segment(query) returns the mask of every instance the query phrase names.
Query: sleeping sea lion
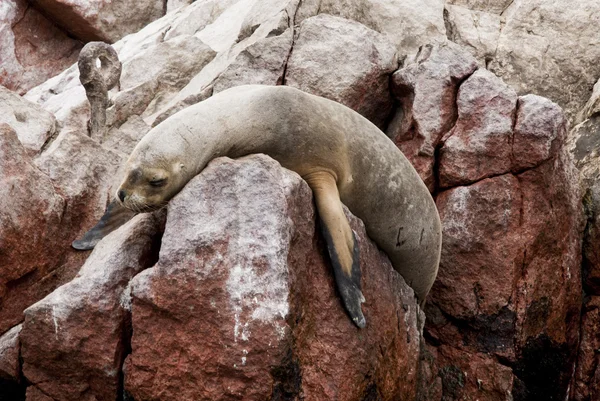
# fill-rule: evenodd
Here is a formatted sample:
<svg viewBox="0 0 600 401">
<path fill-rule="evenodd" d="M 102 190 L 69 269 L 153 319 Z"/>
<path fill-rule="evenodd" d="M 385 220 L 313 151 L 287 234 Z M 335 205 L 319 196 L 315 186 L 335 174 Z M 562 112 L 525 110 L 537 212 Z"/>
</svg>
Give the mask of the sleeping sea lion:
<svg viewBox="0 0 600 401">
<path fill-rule="evenodd" d="M 175 114 L 151 130 L 138 144 L 127 161 L 124 178 L 115 196 L 125 208 L 138 212 L 146 212 L 162 207 L 213 159 L 222 156 L 234 158 L 255 153 L 264 153 L 278 161 L 282 166 L 298 173 L 312 189 L 334 271 L 335 280 L 344 305 L 353 322 L 363 328 L 366 322 L 361 309 L 362 296 L 357 241 L 343 212 L 342 203 L 364 222 L 368 234 L 389 257 L 394 267 L 404 278 L 422 305 L 436 277 L 441 251 L 441 224 L 435 204 L 426 186 L 408 160 L 387 136 L 368 120 L 353 110 L 336 102 L 289 87 L 251 85 L 231 88 Z M 82 249 L 107 234 L 113 214 L 118 217 L 118 208 L 114 202 L 100 223 L 86 234 L 88 241 L 73 244 Z"/>
</svg>

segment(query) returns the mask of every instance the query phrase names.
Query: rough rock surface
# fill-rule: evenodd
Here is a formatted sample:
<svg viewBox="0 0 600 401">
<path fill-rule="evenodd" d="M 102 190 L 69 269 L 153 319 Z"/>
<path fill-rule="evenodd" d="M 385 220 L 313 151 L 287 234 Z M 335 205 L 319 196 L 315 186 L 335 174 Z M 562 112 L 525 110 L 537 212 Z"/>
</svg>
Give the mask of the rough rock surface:
<svg viewBox="0 0 600 401">
<path fill-rule="evenodd" d="M 381 126 L 386 122 L 392 107 L 392 101 L 389 89 L 389 77 L 396 68 L 395 49 L 386 37 L 354 21 L 327 15 L 319 15 L 302 21 L 288 64 L 284 84 L 301 89 L 301 90 L 331 99 L 348 106 Z"/>
<path fill-rule="evenodd" d="M 600 297 L 596 296 L 592 296 L 585 305 L 582 316 L 581 327 L 581 335 L 577 369 L 575 373 L 575 385 L 570 398 L 575 401 L 592 401 L 600 398 L 600 373 L 599 369 L 600 357 L 598 353 L 600 346 Z"/>
<path fill-rule="evenodd" d="M 600 213 L 600 166 L 597 159 L 600 154 L 600 115 L 593 111 L 596 107 L 598 84 L 594 93 L 588 102 L 583 114 L 587 119 L 573 128 L 569 135 L 569 147 L 580 173 L 581 186 L 585 191 L 584 204 L 587 221 L 583 239 L 583 256 L 582 269 L 584 290 L 587 296 L 581 322 L 581 338 L 577 369 L 572 394 L 572 399 L 578 401 L 592 401 L 600 396 L 600 372 L 598 368 L 598 350 L 600 342 L 598 335 L 598 327 L 600 323 L 599 305 L 600 285 Z"/>
<path fill-rule="evenodd" d="M 459 5 L 446 4 L 444 12 L 444 16 L 446 25 L 446 32 L 448 39 L 455 43 L 459 44 L 469 50 L 476 58 L 481 67 L 486 67 L 495 55 L 498 42 L 503 22 L 503 18 L 498 14 L 478 10 Z"/>
<path fill-rule="evenodd" d="M 0 124 L 5 123 L 9 125 L 12 129 L 16 131 L 19 140 L 30 156 L 35 156 L 42 148 L 50 138 L 56 131 L 56 120 L 52 114 L 44 110 L 38 105 L 27 100 L 0 85 Z"/>
<path fill-rule="evenodd" d="M 489 99 L 469 118 L 482 126 L 471 134 L 476 141 L 495 130 L 509 139 L 505 144 L 495 149 L 506 151 L 509 163 L 487 178 L 482 174 L 474 174 L 472 180 L 452 183 L 453 187 L 438 194 L 436 201 L 443 224 L 443 248 L 439 274 L 432 290 L 427 313 L 426 333 L 437 348 L 437 359 L 429 363 L 442 381 L 443 396 L 452 399 L 472 398 L 500 400 L 562 400 L 566 398 L 576 361 L 581 303 L 580 255 L 582 220 L 577 174 L 564 148 L 566 137 L 565 119 L 557 105 L 536 95 L 519 98 L 517 111 L 511 96 L 498 95 L 497 86 L 485 86 L 485 80 L 468 100 Z M 461 155 L 464 171 L 481 168 L 478 156 L 467 158 Z M 459 119 L 455 130 L 461 126 L 461 97 L 467 92 L 469 80 L 484 74 L 477 72 L 459 88 Z M 445 171 L 446 160 L 442 152 L 440 175 Z M 511 128 L 511 115 L 517 115 L 514 133 Z M 480 154 L 489 156 L 491 148 L 483 147 Z M 437 383 L 431 378 L 429 387 Z"/>
<path fill-rule="evenodd" d="M 488 64 L 490 69 L 504 80 L 520 94 L 532 93 L 547 97 L 562 106 L 571 120 L 583 106 L 591 93 L 592 87 L 600 75 L 600 65 L 597 61 L 600 57 L 600 31 L 596 28 L 600 23 L 600 2 L 588 0 L 575 4 L 568 0 L 532 0 L 512 2 L 502 15 L 506 22 L 502 25 L 494 57 Z"/>
<path fill-rule="evenodd" d="M 517 104 L 517 94 L 500 79 L 488 71 L 482 69 L 477 71 L 466 80 L 460 87 L 457 98 L 458 110 L 458 120 L 446 139 L 440 151 L 440 165 L 439 178 L 441 187 L 449 187 L 471 183 L 491 176 L 510 172 L 512 159 L 511 154 L 512 130 Z"/>
<path fill-rule="evenodd" d="M 430 43 L 443 43 L 445 39 L 445 29 L 443 16 L 444 0 L 405 0 L 401 1 L 393 0 L 303 0 L 297 16 L 302 19 L 308 15 L 323 14 L 333 15 L 356 21 L 376 31 L 386 35 L 391 43 L 396 46 L 400 56 L 415 56 L 420 46 Z"/>
<path fill-rule="evenodd" d="M 450 42 L 446 44 L 423 47 L 414 60 L 409 61 L 392 76 L 392 90 L 400 104 L 385 133 L 394 141 L 415 167 L 431 192 L 435 191 L 436 179 L 434 171 L 435 151 L 442 138 L 454 125 L 457 117 L 456 102 L 456 95 L 459 85 L 477 69 L 475 59 L 458 46 Z"/>
<path fill-rule="evenodd" d="M 64 200 L 55 190 L 50 179 L 32 165 L 14 130 L 5 124 L 0 124 L 0 300 L 0 334 L 20 322 L 22 310 L 35 301 L 27 291 L 32 279 L 39 280 L 44 277 L 57 261 L 57 252 L 53 247 L 57 237 L 61 237 L 60 224 L 65 204 Z"/>
<path fill-rule="evenodd" d="M 0 9 L 0 84 L 20 94 L 24 94 L 28 90 L 42 83 L 62 71 L 77 60 L 82 43 L 71 38 L 36 10 L 30 6 L 27 0 L 3 0 Z"/>
<path fill-rule="evenodd" d="M 75 37 L 85 42 L 94 41 L 102 41 L 113 43 L 127 34 L 136 32 L 151 22 L 163 16 L 166 11 L 166 2 L 152 0 L 139 1 L 80 0 L 29 0 L 32 4 L 44 14 L 48 16 Z"/>
<path fill-rule="evenodd" d="M 22 344 L 23 373 L 31 386 L 35 386 L 45 395 L 58 400 L 102 400 L 117 399 L 120 383 L 120 371 L 125 356 L 129 349 L 128 339 L 130 335 L 130 305 L 128 284 L 132 277 L 154 264 L 157 258 L 164 215 L 144 214 L 138 216 L 100 242 L 74 279 L 27 309 L 20 337 Z"/>
<path fill-rule="evenodd" d="M 301 395 L 307 400 L 415 399 L 417 367 L 421 338 L 417 327 L 418 311 L 413 293 L 393 269 L 386 258 L 367 237 L 360 221 L 348 214 L 360 244 L 367 327 L 359 331 L 348 319 L 336 294 L 329 264 L 324 259 L 324 246 L 315 232 L 315 215 L 308 186 L 294 173 L 281 169 L 277 163 L 265 156 L 251 156 L 240 160 L 216 159 L 171 201 L 158 264 L 136 276 L 132 283 L 132 352 L 125 364 L 125 391 L 135 399 L 223 400 L 230 399 L 295 399 Z"/>
<path fill-rule="evenodd" d="M 21 330 L 22 326 L 18 325 L 9 330 L 0 337 L 0 379 L 9 379 L 15 381 L 20 381 L 21 377 L 20 376 L 21 371 L 19 358 L 20 352 L 19 334 Z"/>
</svg>

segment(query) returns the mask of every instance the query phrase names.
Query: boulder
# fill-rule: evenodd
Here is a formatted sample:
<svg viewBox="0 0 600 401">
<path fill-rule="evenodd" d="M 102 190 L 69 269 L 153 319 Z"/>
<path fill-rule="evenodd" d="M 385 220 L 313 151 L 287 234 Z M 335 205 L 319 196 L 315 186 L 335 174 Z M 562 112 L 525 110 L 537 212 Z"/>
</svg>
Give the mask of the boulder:
<svg viewBox="0 0 600 401">
<path fill-rule="evenodd" d="M 132 277 L 154 264 L 157 258 L 164 219 L 164 214 L 141 214 L 101 241 L 96 247 L 74 279 L 27 309 L 20 337 L 22 344 L 23 372 L 28 382 L 45 395 L 58 400 L 116 400 L 120 392 L 121 368 L 125 355 L 129 352 L 130 320 L 130 304 L 128 284 Z"/>
<path fill-rule="evenodd" d="M 590 98 L 578 116 L 577 121 L 581 122 L 582 121 L 595 117 L 600 113 L 600 78 L 594 86 L 592 94 Z"/>
<path fill-rule="evenodd" d="M 502 17 L 498 14 L 474 9 L 474 4 L 468 8 L 464 6 L 454 5 L 447 3 L 444 10 L 444 18 L 446 25 L 446 33 L 449 40 L 462 46 L 476 58 L 480 67 L 486 67 L 489 62 L 494 58 L 503 22 Z M 492 5 L 496 5 L 495 1 Z M 460 3 L 456 1 L 453 3 Z"/>
<path fill-rule="evenodd" d="M 20 347 L 19 334 L 23 325 L 17 325 L 0 336 L 0 379 L 6 379 L 17 382 L 21 381 L 21 368 L 19 359 L 20 355 Z"/>
<path fill-rule="evenodd" d="M 497 14 L 499 15 L 503 13 L 513 2 L 513 0 L 498 0 L 492 2 L 488 0 L 448 0 L 447 4 L 451 5 L 460 6 L 474 10 Z"/>
<path fill-rule="evenodd" d="M 38 105 L 27 100 L 0 85 L 0 124 L 4 123 L 9 125 L 12 129 L 16 131 L 19 140 L 25 149 L 28 155 L 33 157 L 39 153 L 47 142 L 56 131 L 56 120 L 52 114 L 44 110 Z"/>
<path fill-rule="evenodd" d="M 557 103 L 564 108 L 568 118 L 573 121 L 576 115 L 583 107 L 592 92 L 592 87 L 600 75 L 600 65 L 597 61 L 600 57 L 600 31 L 596 28 L 600 23 L 600 2 L 593 0 L 583 0 L 576 5 L 568 0 L 533 0 L 512 2 L 503 15 L 506 21 L 501 30 L 495 54 L 488 67 L 504 80 L 520 94 L 532 93 L 546 97 Z"/>
<path fill-rule="evenodd" d="M 468 184 L 488 177 L 505 173 L 511 170 L 512 153 L 511 144 L 513 136 L 513 127 L 517 104 L 517 94 L 497 77 L 493 74 L 486 70 L 480 69 L 468 78 L 460 87 L 457 98 L 458 112 L 458 120 L 445 139 L 440 151 L 439 182 L 440 187 L 444 188 Z"/>
<path fill-rule="evenodd" d="M 167 220 L 158 263 L 135 277 L 131 284 L 132 304 L 132 351 L 126 360 L 124 373 L 126 394 L 135 399 L 222 400 L 238 398 L 257 399 L 356 400 L 371 399 L 394 400 L 415 398 L 419 350 L 422 340 L 417 323 L 422 317 L 412 291 L 392 268 L 387 258 L 368 238 L 360 221 L 347 212 L 361 248 L 362 287 L 366 300 L 363 308 L 367 321 L 366 329 L 357 329 L 345 313 L 336 292 L 323 241 L 315 231 L 315 215 L 310 188 L 296 174 L 283 169 L 267 156 L 255 155 L 235 161 L 224 158 L 214 160 L 169 203 Z"/>
<path fill-rule="evenodd" d="M 401 57 L 407 56 L 411 57 L 416 54 L 420 46 L 431 43 L 438 44 L 446 41 L 444 21 L 443 17 L 444 1 L 439 0 L 302 0 L 297 17 L 300 20 L 319 14 L 327 14 L 337 16 L 356 21 L 372 29 L 385 35 L 396 48 Z"/>
<path fill-rule="evenodd" d="M 51 180 L 32 165 L 14 130 L 6 124 L 0 124 L 0 310 L 0 334 L 16 324 L 22 319 L 21 314 L 22 310 L 35 301 L 29 291 L 32 282 L 38 281 L 48 274 L 58 261 L 59 257 L 54 247 L 63 235 L 60 226 L 66 202 L 55 190 Z"/>
<path fill-rule="evenodd" d="M 16 401 L 25 400 L 26 385 L 22 379 L 20 360 L 20 347 L 19 334 L 21 330 L 21 325 L 17 325 L 0 336 L 0 399 L 10 401 Z"/>
<path fill-rule="evenodd" d="M 399 104 L 394 116 L 386 131 L 387 135 L 394 141 L 417 170 L 432 193 L 436 186 L 436 178 L 434 173 L 435 151 L 444 135 L 453 127 L 457 118 L 456 96 L 459 85 L 477 69 L 476 61 L 459 46 L 449 42 L 441 45 L 424 45 L 415 58 L 405 62 L 404 66 L 392 75 L 392 90 Z"/>
<path fill-rule="evenodd" d="M 142 1 L 74 0 L 30 0 L 31 4 L 58 24 L 65 30 L 78 39 L 85 42 L 94 41 L 103 41 L 112 44 L 127 34 L 136 32 L 151 22 L 163 16 L 166 11 L 166 2 L 151 0 Z"/>
<path fill-rule="evenodd" d="M 61 72 L 77 60 L 82 43 L 72 38 L 32 7 L 27 0 L 3 0 L 0 15 L 0 76 L 0 84 L 19 94 L 23 94 L 29 90 Z"/>
<path fill-rule="evenodd" d="M 393 104 L 389 91 L 389 77 L 396 68 L 395 49 L 385 36 L 374 31 L 357 22 L 337 17 L 322 14 L 302 21 L 287 67 L 284 83 L 310 93 L 325 97 L 346 105 L 368 118 L 381 128 L 387 120 Z"/>
<path fill-rule="evenodd" d="M 475 95 L 479 90 L 469 89 L 470 80 L 479 76 L 480 91 L 493 81 L 478 71 L 458 90 L 459 116 L 453 135 L 466 127 L 469 132 L 469 156 L 459 159 L 463 170 L 487 168 L 493 165 L 487 158 L 479 159 L 478 150 L 484 155 L 493 155 L 491 148 L 474 146 L 491 133 L 500 133 L 508 139 L 504 145 L 495 147 L 497 154 L 505 154 L 507 163 L 486 178 L 484 174 L 474 174 L 472 180 L 444 181 L 446 155 L 444 151 L 453 137 L 445 142 L 440 163 L 441 183 L 452 187 L 439 193 L 436 200 L 443 226 L 443 246 L 439 274 L 430 294 L 430 303 L 427 308 L 426 332 L 437 347 L 437 359 L 427 384 L 431 388 L 441 379 L 444 397 L 501 400 L 565 400 L 576 361 L 581 303 L 580 249 L 583 224 L 577 173 L 565 148 L 565 118 L 558 105 L 533 95 L 519 98 L 517 110 L 511 91 L 496 91 L 496 97 Z M 462 122 L 462 106 L 470 103 L 476 112 L 471 120 L 478 125 Z M 516 117 L 515 129 L 511 128 L 511 115 Z M 476 106 L 478 99 L 489 99 Z"/>
</svg>

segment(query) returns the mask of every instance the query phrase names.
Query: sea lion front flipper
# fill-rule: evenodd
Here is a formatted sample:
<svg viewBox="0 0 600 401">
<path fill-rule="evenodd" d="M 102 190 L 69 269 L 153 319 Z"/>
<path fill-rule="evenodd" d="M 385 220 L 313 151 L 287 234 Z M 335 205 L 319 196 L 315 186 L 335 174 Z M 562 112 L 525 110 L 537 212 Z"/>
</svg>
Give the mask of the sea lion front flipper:
<svg viewBox="0 0 600 401">
<path fill-rule="evenodd" d="M 72 246 L 74 249 L 81 250 L 88 250 L 93 249 L 98 242 L 107 235 L 121 226 L 135 216 L 135 212 L 125 208 L 115 199 L 109 203 L 107 210 L 95 226 L 85 233 L 81 239 L 73 241 Z"/>
<path fill-rule="evenodd" d="M 321 223 L 322 232 L 326 241 L 334 272 L 335 281 L 346 310 L 355 325 L 361 328 L 365 327 L 366 321 L 362 312 L 361 305 L 365 300 L 361 290 L 361 272 L 359 262 L 359 248 L 354 234 L 343 211 L 335 179 L 330 172 L 313 172 L 303 177 L 312 189 L 314 194 Z"/>
</svg>

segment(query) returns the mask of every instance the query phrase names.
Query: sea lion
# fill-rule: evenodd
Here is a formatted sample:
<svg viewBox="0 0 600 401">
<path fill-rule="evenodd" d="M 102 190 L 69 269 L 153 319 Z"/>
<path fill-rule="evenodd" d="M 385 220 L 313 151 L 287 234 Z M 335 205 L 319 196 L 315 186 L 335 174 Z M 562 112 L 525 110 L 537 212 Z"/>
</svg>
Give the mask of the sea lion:
<svg viewBox="0 0 600 401">
<path fill-rule="evenodd" d="M 343 105 L 290 87 L 250 85 L 231 88 L 177 113 L 155 127 L 136 146 L 127 162 L 123 181 L 115 194 L 123 206 L 137 212 L 149 211 L 162 207 L 213 159 L 222 156 L 234 158 L 255 153 L 264 153 L 278 161 L 282 166 L 298 173 L 312 189 L 334 271 L 335 280 L 345 307 L 353 322 L 359 327 L 366 326 L 360 303 L 365 302 L 361 290 L 357 240 L 343 212 L 342 202 L 364 222 L 368 234 L 388 255 L 394 267 L 404 278 L 422 304 L 436 277 L 441 251 L 441 224 L 435 204 L 426 186 L 408 160 L 387 136 L 363 116 Z M 90 238 L 106 235 L 101 227 L 88 233 Z M 103 226 L 111 226 L 110 208 L 103 220 Z"/>
</svg>

